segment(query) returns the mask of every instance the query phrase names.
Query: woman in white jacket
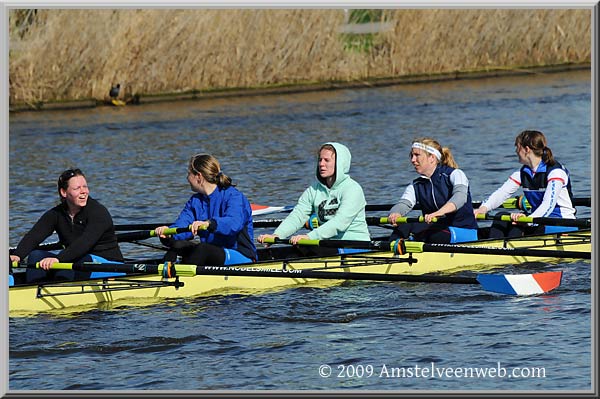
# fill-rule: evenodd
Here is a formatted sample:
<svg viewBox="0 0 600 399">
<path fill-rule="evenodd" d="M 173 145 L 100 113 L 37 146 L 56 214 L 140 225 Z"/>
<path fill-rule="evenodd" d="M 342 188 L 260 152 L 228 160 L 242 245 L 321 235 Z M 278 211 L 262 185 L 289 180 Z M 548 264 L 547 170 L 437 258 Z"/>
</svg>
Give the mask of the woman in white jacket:
<svg viewBox="0 0 600 399">
<path fill-rule="evenodd" d="M 494 192 L 479 208 L 474 211 L 475 215 L 484 214 L 500 206 L 503 202 L 514 194 L 519 188 L 523 189 L 524 196 L 530 208 L 522 207 L 529 217 L 551 217 L 571 219 L 575 218 L 576 211 L 573 205 L 570 175 L 567 169 L 555 159 L 543 133 L 533 130 L 525 130 L 518 134 L 515 140 L 515 151 L 522 166 L 520 170 L 514 172 L 501 187 Z M 551 233 L 578 230 L 572 227 L 518 224 L 514 222 L 520 217 L 527 215 L 523 212 L 510 213 L 513 222 L 507 222 L 495 221 L 490 230 L 490 238 L 514 237 L 535 234 Z M 523 205 L 526 201 L 520 201 Z"/>
</svg>

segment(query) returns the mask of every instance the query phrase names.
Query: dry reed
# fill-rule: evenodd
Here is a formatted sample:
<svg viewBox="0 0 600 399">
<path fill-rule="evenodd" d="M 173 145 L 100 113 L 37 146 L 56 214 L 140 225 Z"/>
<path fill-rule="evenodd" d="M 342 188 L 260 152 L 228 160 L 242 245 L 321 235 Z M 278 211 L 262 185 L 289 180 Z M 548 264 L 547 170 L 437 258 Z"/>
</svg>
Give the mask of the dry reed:
<svg viewBox="0 0 600 399">
<path fill-rule="evenodd" d="M 453 9 L 385 10 L 383 14 L 393 25 L 393 29 L 376 35 L 372 46 L 365 51 L 348 50 L 338 29 L 344 22 L 344 11 L 340 9 L 184 9 L 180 10 L 148 9 L 85 9 L 51 9 L 37 11 L 31 24 L 17 26 L 20 9 L 10 11 L 10 104 L 30 103 L 91 98 L 105 100 L 112 83 L 121 82 L 123 95 L 171 93 L 199 90 L 242 88 L 313 82 L 341 81 L 461 71 L 591 62 L 591 9 Z"/>
</svg>

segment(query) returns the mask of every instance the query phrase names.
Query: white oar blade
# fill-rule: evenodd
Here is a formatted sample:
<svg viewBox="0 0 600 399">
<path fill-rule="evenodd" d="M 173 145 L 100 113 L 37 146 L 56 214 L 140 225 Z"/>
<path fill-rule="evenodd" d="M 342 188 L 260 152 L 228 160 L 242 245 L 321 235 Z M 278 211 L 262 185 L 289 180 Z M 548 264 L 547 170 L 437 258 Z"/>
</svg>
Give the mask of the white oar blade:
<svg viewBox="0 0 600 399">
<path fill-rule="evenodd" d="M 509 275 L 491 274 L 481 274 L 477 276 L 477 280 L 485 290 L 493 292 L 511 295 L 530 295 L 546 293 L 560 286 L 562 275 L 562 271 L 546 272 L 530 274 Z"/>
<path fill-rule="evenodd" d="M 275 213 L 287 211 L 292 209 L 294 207 L 292 206 L 268 206 L 256 204 L 251 204 L 252 212 L 252 216 L 264 215 L 265 214 Z"/>
</svg>

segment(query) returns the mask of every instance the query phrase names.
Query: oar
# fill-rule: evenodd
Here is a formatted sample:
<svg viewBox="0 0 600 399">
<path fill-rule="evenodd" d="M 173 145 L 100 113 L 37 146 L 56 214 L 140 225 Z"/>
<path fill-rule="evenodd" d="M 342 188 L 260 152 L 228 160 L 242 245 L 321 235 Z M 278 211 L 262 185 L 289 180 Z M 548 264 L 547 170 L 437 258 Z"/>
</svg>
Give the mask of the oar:
<svg viewBox="0 0 600 399">
<path fill-rule="evenodd" d="M 59 242 L 51 242 L 49 243 L 43 243 L 38 245 L 35 249 L 48 251 L 59 250 L 64 249 L 64 246 Z M 10 247 L 9 250 L 12 255 L 12 251 L 16 249 L 18 247 Z"/>
<path fill-rule="evenodd" d="M 52 269 L 67 269 L 84 271 L 155 274 L 165 277 L 172 277 L 176 276 L 189 277 L 204 275 L 257 277 L 307 279 L 355 280 L 409 282 L 463 284 L 479 284 L 484 290 L 503 294 L 522 295 L 540 294 L 548 292 L 560 286 L 563 271 L 513 275 L 491 274 L 479 274 L 474 277 L 468 277 L 433 275 L 418 275 L 324 271 L 283 269 L 263 269 L 253 266 L 247 267 L 225 266 L 201 266 L 182 264 L 116 264 L 84 263 L 54 263 Z"/>
<path fill-rule="evenodd" d="M 153 229 L 160 226 L 169 225 L 173 222 L 168 222 L 160 223 L 121 224 L 115 225 L 115 231 L 122 231 Z M 251 204 L 253 208 L 253 216 L 257 216 L 271 213 L 288 212 L 292 210 L 294 206 L 280 206 L 276 207 Z M 257 227 L 276 227 L 284 219 L 266 219 L 262 220 L 255 220 L 253 224 Z M 368 211 L 388 211 L 396 204 L 368 204 L 365 209 Z M 517 197 L 506 200 L 501 207 L 507 209 L 519 209 L 518 204 L 521 198 Z M 591 206 L 591 197 L 573 198 L 573 206 Z M 474 208 L 478 208 L 482 202 L 480 201 L 473 201 L 472 203 Z M 386 224 L 383 222 L 375 222 L 376 218 L 371 219 L 373 224 Z M 420 210 L 419 203 L 412 210 Z"/>
<path fill-rule="evenodd" d="M 399 217 L 395 220 L 397 224 L 413 223 L 421 223 L 425 222 L 425 218 L 422 216 L 417 217 Z M 368 225 L 390 224 L 388 217 L 367 217 L 366 220 Z M 432 220 L 434 223 L 438 221 L 438 218 L 433 217 Z"/>
<path fill-rule="evenodd" d="M 143 240 L 155 236 L 153 229 L 148 231 L 137 231 L 124 233 L 120 233 L 116 234 L 117 242 L 129 242 L 139 240 Z M 43 243 L 38 245 L 35 249 L 42 250 L 50 251 L 57 250 L 61 250 L 65 247 L 59 242 L 51 242 L 49 243 Z M 165 235 L 171 235 L 175 234 L 189 231 L 189 228 L 180 228 L 181 230 L 176 232 L 174 228 L 171 233 Z M 10 250 L 16 249 L 16 247 L 11 247 Z"/>
<path fill-rule="evenodd" d="M 118 241 L 128 241 L 141 240 L 157 236 L 154 230 L 148 230 L 144 231 L 141 231 L 117 234 Z M 167 236 L 173 235 L 181 233 L 190 232 L 191 228 L 191 224 L 188 227 L 170 228 L 165 229 L 163 233 L 166 237 Z M 198 230 L 206 230 L 208 226 L 200 226 Z"/>
<path fill-rule="evenodd" d="M 536 257 L 568 258 L 583 259 L 591 259 L 591 252 L 556 250 L 532 249 L 518 248 L 474 246 L 450 244 L 437 244 L 403 240 L 387 241 L 365 241 L 343 240 L 320 240 L 300 239 L 297 245 L 317 246 L 333 248 L 345 248 L 366 249 L 387 250 L 397 254 L 432 252 L 455 253 L 490 255 L 525 256 Z M 277 238 L 266 238 L 263 243 L 275 243 L 290 244 L 290 240 Z"/>
<path fill-rule="evenodd" d="M 171 222 L 168 222 L 164 223 L 156 223 L 134 224 L 125 224 L 115 225 L 115 230 L 118 231 L 122 231 L 143 230 L 152 230 L 158 227 L 163 226 L 167 226 L 173 223 Z"/>
<path fill-rule="evenodd" d="M 524 216 L 517 219 L 516 222 L 523 223 L 533 223 L 543 225 L 547 225 L 571 227 L 591 228 L 591 218 L 583 219 L 569 219 L 546 217 L 534 217 Z M 479 214 L 476 216 L 478 220 L 493 220 L 511 222 L 512 220 L 510 215 L 501 215 Z"/>
<path fill-rule="evenodd" d="M 506 209 L 521 209 L 520 203 L 523 202 L 522 197 L 518 196 L 504 201 L 500 207 Z M 367 204 L 365 207 L 365 211 L 388 211 L 396 204 Z M 577 198 L 573 198 L 573 206 L 591 206 L 591 197 L 579 197 Z M 479 208 L 483 201 L 472 201 L 473 208 Z M 292 210 L 294 206 L 288 206 L 284 207 L 278 207 L 284 209 L 279 212 L 286 212 Z M 270 219 L 273 220 L 270 225 L 258 226 L 259 227 L 272 227 L 276 225 L 274 220 L 280 220 L 278 219 Z M 421 210 L 420 204 L 416 204 L 413 210 Z M 530 206 L 528 202 L 524 200 L 526 206 Z"/>
<path fill-rule="evenodd" d="M 503 202 L 503 204 L 499 207 L 506 209 L 522 209 L 519 205 L 521 201 L 521 197 L 514 197 L 516 198 L 511 198 Z M 365 209 L 368 211 L 388 211 L 396 204 L 368 204 Z M 584 206 L 591 207 L 591 197 L 579 197 L 577 198 L 573 198 L 573 206 Z M 473 208 L 477 208 L 481 206 L 482 201 L 472 201 Z M 419 203 L 412 210 L 421 210 Z M 526 205 L 529 206 L 528 202 L 524 201 Z"/>
<path fill-rule="evenodd" d="M 285 219 L 262 219 L 258 220 L 253 220 L 253 227 L 258 228 L 273 227 L 277 227 Z M 368 225 L 375 226 L 388 223 L 388 217 L 366 217 L 366 221 Z M 397 224 L 407 223 L 411 223 L 424 222 L 425 220 L 423 216 L 417 217 L 400 217 L 396 219 Z M 315 226 L 316 221 L 313 221 L 313 226 L 311 227 L 308 221 L 305 225 L 306 228 L 313 229 L 318 226 Z M 434 223 L 439 219 L 433 218 Z"/>
<path fill-rule="evenodd" d="M 287 212 L 292 210 L 294 206 L 269 206 L 257 204 L 251 204 L 252 216 L 256 216 L 274 213 Z M 149 223 L 127 224 L 121 224 L 115 225 L 115 230 L 118 231 L 144 230 L 149 229 L 147 230 L 155 229 L 156 227 L 168 225 L 172 224 L 172 222 L 158 223 Z"/>
<path fill-rule="evenodd" d="M 117 240 L 119 242 L 127 242 L 146 239 L 157 236 L 156 235 L 154 230 L 145 230 L 141 231 L 136 231 L 116 234 Z M 49 251 L 63 249 L 63 245 L 59 242 L 54 242 L 50 243 L 44 243 L 37 246 L 36 249 Z M 168 236 L 191 231 L 189 227 L 182 227 L 180 228 L 171 228 L 165 229 L 164 234 Z M 15 248 L 9 248 L 12 249 L 17 249 Z"/>
<path fill-rule="evenodd" d="M 154 230 L 146 230 L 142 231 L 137 231 L 125 233 L 121 233 L 116 235 L 119 242 L 125 242 L 129 241 L 142 240 L 153 237 L 157 236 Z M 181 227 L 179 228 L 168 228 L 164 230 L 164 235 L 168 236 L 191 231 L 189 227 Z"/>
</svg>

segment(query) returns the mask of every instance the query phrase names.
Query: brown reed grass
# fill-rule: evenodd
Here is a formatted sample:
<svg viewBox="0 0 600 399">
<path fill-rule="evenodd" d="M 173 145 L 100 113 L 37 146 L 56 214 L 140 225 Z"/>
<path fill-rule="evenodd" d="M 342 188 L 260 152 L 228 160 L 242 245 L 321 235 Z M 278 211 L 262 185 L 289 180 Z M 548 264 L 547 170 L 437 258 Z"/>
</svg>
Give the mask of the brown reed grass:
<svg viewBox="0 0 600 399">
<path fill-rule="evenodd" d="M 170 93 L 316 82 L 344 81 L 501 68 L 512 68 L 569 63 L 589 63 L 591 58 L 591 9 L 409 9 L 383 10 L 384 18 L 393 24 L 393 29 L 374 36 L 373 45 L 365 51 L 348 50 L 339 31 L 344 22 L 344 11 L 340 9 L 85 9 L 47 9 L 30 16 L 31 24 L 22 23 L 24 10 L 10 10 L 10 53 L 9 68 L 11 104 L 87 99 L 105 99 L 112 84 L 121 83 L 122 95 Z"/>
</svg>

